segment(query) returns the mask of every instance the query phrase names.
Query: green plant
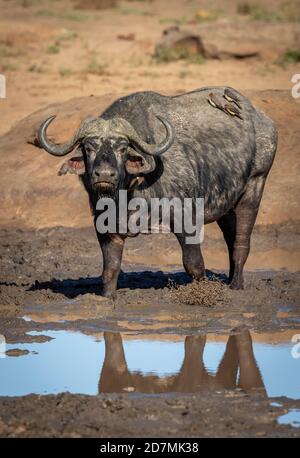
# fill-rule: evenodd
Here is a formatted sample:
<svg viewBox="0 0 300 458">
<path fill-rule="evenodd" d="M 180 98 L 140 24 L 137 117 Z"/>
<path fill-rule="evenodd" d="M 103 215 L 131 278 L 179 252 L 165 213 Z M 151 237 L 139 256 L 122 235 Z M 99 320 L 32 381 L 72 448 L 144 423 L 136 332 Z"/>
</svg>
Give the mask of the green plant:
<svg viewBox="0 0 300 458">
<path fill-rule="evenodd" d="M 169 48 L 161 46 L 161 47 L 157 48 L 155 56 L 156 61 L 159 63 L 165 63 L 181 59 L 186 59 L 188 56 L 188 51 L 185 47 L 173 49 L 175 48 Z"/>
<path fill-rule="evenodd" d="M 78 37 L 78 33 L 71 30 L 66 29 L 62 34 L 57 37 L 57 41 L 59 42 L 70 41 Z"/>
<path fill-rule="evenodd" d="M 280 8 L 282 17 L 287 21 L 292 22 L 300 22 L 300 0 L 296 1 L 292 0 L 293 1 L 288 1 L 283 4 Z"/>
<path fill-rule="evenodd" d="M 4 58 L 17 57 L 21 55 L 22 53 L 20 50 L 12 46 L 8 46 L 7 44 L 1 44 L 0 42 L 0 57 Z"/>
<path fill-rule="evenodd" d="M 73 12 L 73 11 L 60 14 L 50 10 L 40 10 L 35 13 L 36 16 L 47 18 L 55 18 L 73 21 L 77 22 L 81 22 L 85 21 L 89 19 L 89 17 L 87 14 L 79 12 Z"/>
<path fill-rule="evenodd" d="M 60 17 L 64 19 L 72 21 L 81 22 L 85 21 L 89 19 L 89 16 L 86 14 L 79 12 L 69 12 L 62 14 Z"/>
<path fill-rule="evenodd" d="M 39 0 L 17 0 L 17 3 L 21 5 L 21 6 L 25 8 L 28 7 L 35 5 L 38 1 Z"/>
<path fill-rule="evenodd" d="M 103 63 L 99 63 L 97 59 L 95 58 L 93 58 L 89 63 L 87 68 L 88 72 L 94 74 L 101 75 L 105 74 L 107 66 L 107 65 Z"/>
<path fill-rule="evenodd" d="M 295 49 L 291 48 L 287 50 L 274 62 L 279 65 L 284 67 L 285 66 L 288 64 L 299 63 L 300 61 L 300 49 Z"/>
<path fill-rule="evenodd" d="M 202 22 L 215 21 L 219 16 L 220 12 L 217 10 L 209 10 L 199 9 L 196 13 L 194 17 L 194 19 L 195 21 L 200 23 Z"/>
<path fill-rule="evenodd" d="M 166 63 L 177 60 L 184 59 L 191 63 L 196 64 L 202 64 L 206 62 L 203 56 L 199 54 L 190 54 L 189 49 L 183 46 L 182 47 L 170 48 L 161 46 L 156 49 L 155 60 L 159 63 Z"/>
<path fill-rule="evenodd" d="M 32 64 L 28 69 L 29 72 L 36 73 L 43 73 L 44 71 L 44 69 L 40 66 L 37 64 Z"/>
<path fill-rule="evenodd" d="M 203 56 L 199 54 L 194 54 L 196 55 L 190 55 L 188 59 L 190 63 L 201 65 L 205 63 L 206 61 L 206 60 Z"/>
<path fill-rule="evenodd" d="M 282 20 L 282 15 L 281 17 L 280 11 L 271 10 L 260 6 L 253 6 L 250 11 L 250 15 L 252 20 L 268 22 L 277 22 Z"/>
<path fill-rule="evenodd" d="M 249 2 L 245 1 L 238 4 L 237 9 L 238 14 L 246 15 L 250 17 L 250 19 L 258 21 L 271 22 L 278 22 L 282 21 L 295 22 L 300 22 L 300 2 L 289 1 L 279 6 L 276 10 L 264 7 L 258 4 L 252 4 Z"/>
<path fill-rule="evenodd" d="M 188 18 L 185 16 L 180 16 L 182 17 L 174 18 L 162 18 L 158 21 L 162 24 L 174 24 L 179 26 L 182 25 L 186 24 L 188 22 Z"/>
<path fill-rule="evenodd" d="M 50 45 L 47 49 L 47 53 L 50 54 L 58 54 L 60 52 L 60 48 L 58 44 L 53 44 L 55 45 Z"/>
<path fill-rule="evenodd" d="M 69 68 L 62 67 L 59 69 L 59 73 L 61 77 L 64 77 L 69 76 L 74 72 Z"/>
<path fill-rule="evenodd" d="M 38 10 L 35 14 L 36 16 L 43 17 L 55 17 L 55 15 L 53 11 L 49 10 Z"/>
</svg>

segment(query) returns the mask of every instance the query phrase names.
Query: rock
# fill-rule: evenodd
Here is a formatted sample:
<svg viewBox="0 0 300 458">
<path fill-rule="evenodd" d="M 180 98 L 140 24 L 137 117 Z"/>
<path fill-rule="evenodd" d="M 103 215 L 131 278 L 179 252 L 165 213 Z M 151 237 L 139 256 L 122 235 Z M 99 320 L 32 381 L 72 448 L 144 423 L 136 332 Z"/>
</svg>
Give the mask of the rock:
<svg viewBox="0 0 300 458">
<path fill-rule="evenodd" d="M 177 26 L 173 26 L 164 30 L 161 39 L 158 43 L 156 47 L 154 56 L 158 59 L 163 61 L 174 60 L 185 58 L 195 55 L 200 55 L 204 57 L 205 53 L 204 47 L 201 39 L 199 36 L 188 31 L 182 30 Z"/>
<path fill-rule="evenodd" d="M 226 49 L 216 49 L 210 57 L 214 58 L 218 58 L 222 60 L 225 59 L 235 58 L 236 59 L 243 59 L 247 58 L 258 57 L 260 53 L 258 47 L 250 43 L 241 43 L 237 42 L 236 44 L 226 44 Z M 209 53 L 209 48 L 207 48 L 207 56 Z"/>
<path fill-rule="evenodd" d="M 11 349 L 6 351 L 6 356 L 11 357 L 16 357 L 23 356 L 29 354 L 29 351 L 25 349 L 24 350 L 16 348 L 15 349 Z"/>
<path fill-rule="evenodd" d="M 197 34 L 187 30 L 180 29 L 180 26 L 173 26 L 164 30 L 161 39 L 156 46 L 154 56 L 159 60 L 164 61 L 168 61 L 191 57 L 192 56 L 199 55 L 208 59 L 228 59 L 232 58 L 241 59 L 255 57 L 259 56 L 260 52 L 259 47 L 252 42 L 226 40 L 222 42 L 222 47 L 213 43 L 208 40 L 201 37 Z"/>
</svg>

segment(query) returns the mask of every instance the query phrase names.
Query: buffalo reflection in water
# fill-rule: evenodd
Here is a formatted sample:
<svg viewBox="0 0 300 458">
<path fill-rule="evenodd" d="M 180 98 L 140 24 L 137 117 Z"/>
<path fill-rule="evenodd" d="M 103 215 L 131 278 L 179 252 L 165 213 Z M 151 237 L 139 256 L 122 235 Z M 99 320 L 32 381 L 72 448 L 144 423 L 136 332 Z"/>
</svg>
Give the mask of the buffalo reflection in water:
<svg viewBox="0 0 300 458">
<path fill-rule="evenodd" d="M 151 374 L 145 375 L 138 371 L 130 371 L 127 365 L 121 333 L 104 332 L 105 350 L 105 357 L 100 376 L 99 385 L 99 392 L 109 393 L 131 391 L 141 393 L 196 392 L 212 390 L 241 388 L 246 392 L 257 391 L 264 396 L 266 395 L 263 381 L 253 353 L 252 339 L 248 330 L 244 330 L 236 334 L 229 336 L 223 356 L 215 374 L 211 374 L 206 368 L 203 361 L 203 355 L 206 342 L 206 335 L 186 336 L 184 344 L 184 359 L 179 372 L 173 375 L 161 376 Z"/>
</svg>

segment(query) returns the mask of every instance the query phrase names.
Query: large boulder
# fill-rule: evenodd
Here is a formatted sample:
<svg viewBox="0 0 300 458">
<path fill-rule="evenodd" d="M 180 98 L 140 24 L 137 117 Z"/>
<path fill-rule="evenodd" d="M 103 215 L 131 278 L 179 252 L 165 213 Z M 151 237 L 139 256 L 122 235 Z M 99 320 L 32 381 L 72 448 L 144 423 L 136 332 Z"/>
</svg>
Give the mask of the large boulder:
<svg viewBox="0 0 300 458">
<path fill-rule="evenodd" d="M 9 132 L 0 138 L 1 175 L 0 188 L 1 197 L 0 206 L 1 218 L 0 223 L 2 227 L 7 226 L 34 228 L 51 227 L 59 225 L 73 227 L 83 227 L 91 225 L 91 218 L 87 196 L 77 177 L 73 175 L 57 176 L 57 172 L 65 159 L 53 157 L 34 145 L 36 129 L 44 119 L 53 114 L 58 116 L 49 128 L 49 135 L 58 142 L 63 142 L 70 138 L 82 120 L 87 117 L 98 115 L 117 98 L 117 94 L 109 94 L 98 97 L 85 97 L 73 99 L 63 103 L 50 105 L 32 114 L 16 124 Z M 269 91 L 244 91 L 254 104 L 262 109 L 276 121 L 279 131 L 279 146 L 277 155 L 267 183 L 258 219 L 259 224 L 281 224 L 299 218 L 299 163 L 297 164 L 300 140 L 300 100 L 295 100 L 288 91 Z"/>
</svg>

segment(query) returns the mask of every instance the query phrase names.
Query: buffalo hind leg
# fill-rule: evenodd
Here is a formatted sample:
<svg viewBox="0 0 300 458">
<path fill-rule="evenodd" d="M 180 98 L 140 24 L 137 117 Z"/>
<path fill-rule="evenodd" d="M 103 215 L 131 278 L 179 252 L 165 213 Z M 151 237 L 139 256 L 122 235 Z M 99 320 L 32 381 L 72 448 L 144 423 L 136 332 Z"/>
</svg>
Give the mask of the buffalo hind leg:
<svg viewBox="0 0 300 458">
<path fill-rule="evenodd" d="M 256 362 L 255 357 L 253 349 L 252 339 L 249 330 L 245 330 L 235 335 L 237 349 L 239 357 L 239 369 L 240 367 L 238 385 L 246 392 L 251 392 L 251 390 L 254 390 L 265 397 L 266 397 L 266 392 L 263 380 L 259 369 Z"/>
<path fill-rule="evenodd" d="M 266 177 L 262 176 L 258 176 L 251 179 L 248 184 L 242 197 L 241 197 L 234 210 L 236 217 L 236 231 L 232 257 L 233 263 L 233 274 L 230 285 L 232 289 L 243 289 L 243 269 L 250 250 L 250 241 L 252 232 L 255 222 L 263 192 Z"/>
<path fill-rule="evenodd" d="M 118 235 L 99 235 L 98 233 L 98 238 L 102 252 L 103 258 L 103 271 L 102 275 L 103 287 L 103 296 L 115 298 L 114 297 L 116 293 L 118 278 L 120 273 L 121 267 L 122 256 L 125 238 Z"/>
<path fill-rule="evenodd" d="M 185 240 L 185 234 L 175 233 L 176 236 L 180 244 L 182 251 L 182 259 L 184 268 L 188 275 L 197 280 L 199 280 L 205 276 L 205 270 L 204 263 L 200 247 L 200 244 L 187 244 Z"/>
<path fill-rule="evenodd" d="M 229 283 L 231 283 L 234 273 L 234 264 L 233 257 L 234 245 L 236 234 L 236 215 L 234 211 L 235 210 L 231 210 L 217 221 L 219 226 L 222 231 L 225 241 L 227 245 L 229 256 Z"/>
</svg>

